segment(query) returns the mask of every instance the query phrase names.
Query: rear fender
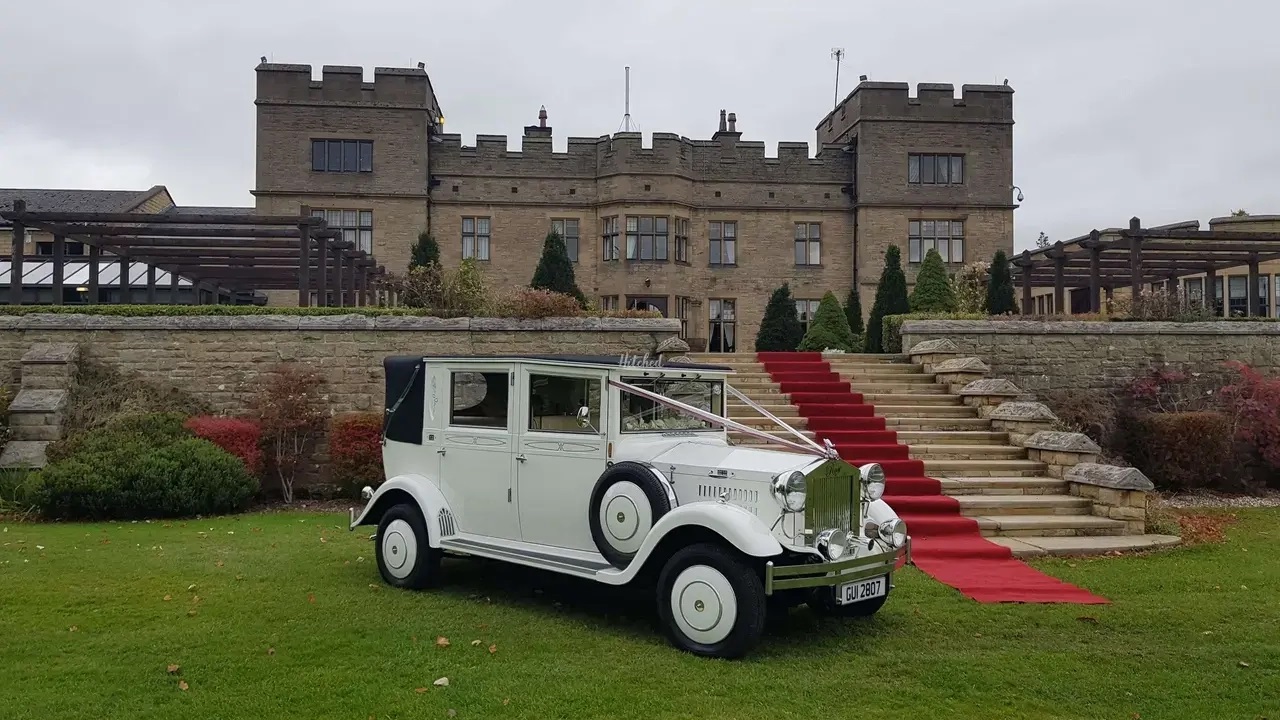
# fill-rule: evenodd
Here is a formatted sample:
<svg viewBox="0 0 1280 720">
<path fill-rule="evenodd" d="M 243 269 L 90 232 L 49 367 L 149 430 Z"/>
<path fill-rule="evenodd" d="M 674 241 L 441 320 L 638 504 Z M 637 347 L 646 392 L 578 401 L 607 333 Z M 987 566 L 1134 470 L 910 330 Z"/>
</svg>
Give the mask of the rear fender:
<svg viewBox="0 0 1280 720">
<path fill-rule="evenodd" d="M 425 476 L 408 474 L 394 477 L 381 484 L 364 508 L 350 523 L 351 531 L 359 526 L 376 525 L 380 522 L 382 515 L 391 507 L 407 500 L 416 503 L 423 515 L 428 532 L 429 546 L 435 548 L 440 547 L 443 525 L 450 528 L 449 535 L 456 534 L 457 526 L 446 500 L 439 488 Z M 449 521 L 442 524 L 441 513 L 448 513 Z"/>
</svg>

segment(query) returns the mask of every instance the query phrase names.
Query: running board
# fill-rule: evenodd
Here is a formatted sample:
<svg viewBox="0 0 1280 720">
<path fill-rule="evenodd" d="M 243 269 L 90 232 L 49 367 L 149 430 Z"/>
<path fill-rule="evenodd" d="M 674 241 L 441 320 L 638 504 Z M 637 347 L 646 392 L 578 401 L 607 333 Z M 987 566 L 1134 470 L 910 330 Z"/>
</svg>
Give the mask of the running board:
<svg viewBox="0 0 1280 720">
<path fill-rule="evenodd" d="M 562 573 L 590 579 L 598 579 L 598 573 L 605 570 L 613 570 L 613 566 L 602 560 L 596 561 L 555 556 L 532 551 L 520 550 L 463 538 L 450 538 L 442 540 L 440 546 L 443 550 L 492 559 L 506 561 L 530 567 Z"/>
</svg>

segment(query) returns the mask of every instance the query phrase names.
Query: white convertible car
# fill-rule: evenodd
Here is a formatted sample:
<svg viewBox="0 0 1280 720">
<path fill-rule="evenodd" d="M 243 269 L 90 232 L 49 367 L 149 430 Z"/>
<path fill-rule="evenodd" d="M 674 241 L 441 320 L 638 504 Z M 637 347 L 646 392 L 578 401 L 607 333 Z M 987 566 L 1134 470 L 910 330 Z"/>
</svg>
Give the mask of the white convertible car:
<svg viewBox="0 0 1280 720">
<path fill-rule="evenodd" d="M 495 559 L 615 585 L 632 585 L 656 592 L 659 615 L 672 642 L 681 649 L 712 657 L 740 657 L 756 645 L 767 616 L 805 602 L 820 612 L 846 616 L 871 616 L 885 603 L 898 560 L 910 557 L 906 525 L 882 499 L 885 475 L 877 464 L 855 468 L 728 386 L 729 368 L 685 363 L 621 365 L 618 357 L 415 357 L 386 358 L 386 420 L 383 434 L 385 483 L 363 490 L 364 509 L 352 510 L 351 527 L 376 525 L 376 556 L 381 577 L 396 588 L 423 588 L 437 582 L 444 553 Z M 782 439 L 728 419 L 725 405 L 730 394 L 762 414 L 796 439 Z M 780 450 L 733 444 L 728 429 L 777 444 Z"/>
</svg>

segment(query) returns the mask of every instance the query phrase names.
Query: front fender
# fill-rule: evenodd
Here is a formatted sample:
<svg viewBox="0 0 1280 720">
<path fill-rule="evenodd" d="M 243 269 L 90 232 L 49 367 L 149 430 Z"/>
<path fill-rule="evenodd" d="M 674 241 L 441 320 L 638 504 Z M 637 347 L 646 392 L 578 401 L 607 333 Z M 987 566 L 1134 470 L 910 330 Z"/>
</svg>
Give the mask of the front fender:
<svg viewBox="0 0 1280 720">
<path fill-rule="evenodd" d="M 867 518 L 879 525 L 885 522 L 900 519 L 898 515 L 889 504 L 882 499 L 868 503 L 867 512 Z"/>
<path fill-rule="evenodd" d="M 429 545 L 434 548 L 440 547 L 441 531 L 438 517 L 442 510 L 452 514 L 444 495 L 436 485 L 424 476 L 410 474 L 397 476 L 386 481 L 380 485 L 364 508 L 350 523 L 351 530 L 363 525 L 376 525 L 380 520 L 383 513 L 392 506 L 403 501 L 406 495 L 417 504 L 426 522 Z M 455 529 L 457 524 L 451 523 Z"/>
<path fill-rule="evenodd" d="M 679 528 L 687 526 L 697 526 L 713 531 L 746 555 L 757 557 L 771 557 L 782 553 L 783 549 L 766 525 L 755 515 L 736 505 L 711 501 L 704 501 L 678 506 L 662 516 L 648 534 L 628 569 L 642 567 L 649 556 L 667 535 Z"/>
</svg>

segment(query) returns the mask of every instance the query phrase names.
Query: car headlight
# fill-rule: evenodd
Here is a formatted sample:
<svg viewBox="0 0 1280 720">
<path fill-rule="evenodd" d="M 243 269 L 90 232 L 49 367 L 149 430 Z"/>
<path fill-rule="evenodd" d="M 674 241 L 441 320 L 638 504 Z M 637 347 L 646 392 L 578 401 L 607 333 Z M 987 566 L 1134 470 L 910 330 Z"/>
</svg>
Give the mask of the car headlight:
<svg viewBox="0 0 1280 720">
<path fill-rule="evenodd" d="M 801 471 L 793 471 L 776 477 L 771 487 L 774 496 L 787 511 L 794 512 L 799 512 L 804 509 L 806 496 L 806 477 Z"/>
<path fill-rule="evenodd" d="M 368 486 L 364 486 L 360 493 L 361 499 L 367 502 L 373 497 L 374 491 L 372 487 Z"/>
<path fill-rule="evenodd" d="M 843 530 L 835 529 L 829 529 L 819 533 L 816 543 L 817 549 L 832 562 L 838 560 L 846 553 L 848 542 L 847 534 Z"/>
<path fill-rule="evenodd" d="M 878 533 L 881 539 L 892 548 L 898 548 L 905 544 L 907 537 L 907 530 L 906 523 L 900 519 L 895 519 L 883 523 L 879 526 Z"/>
<path fill-rule="evenodd" d="M 885 474 L 882 468 L 879 464 L 873 463 L 859 467 L 864 487 L 864 497 L 871 501 L 879 500 L 883 496 L 885 488 Z"/>
</svg>

